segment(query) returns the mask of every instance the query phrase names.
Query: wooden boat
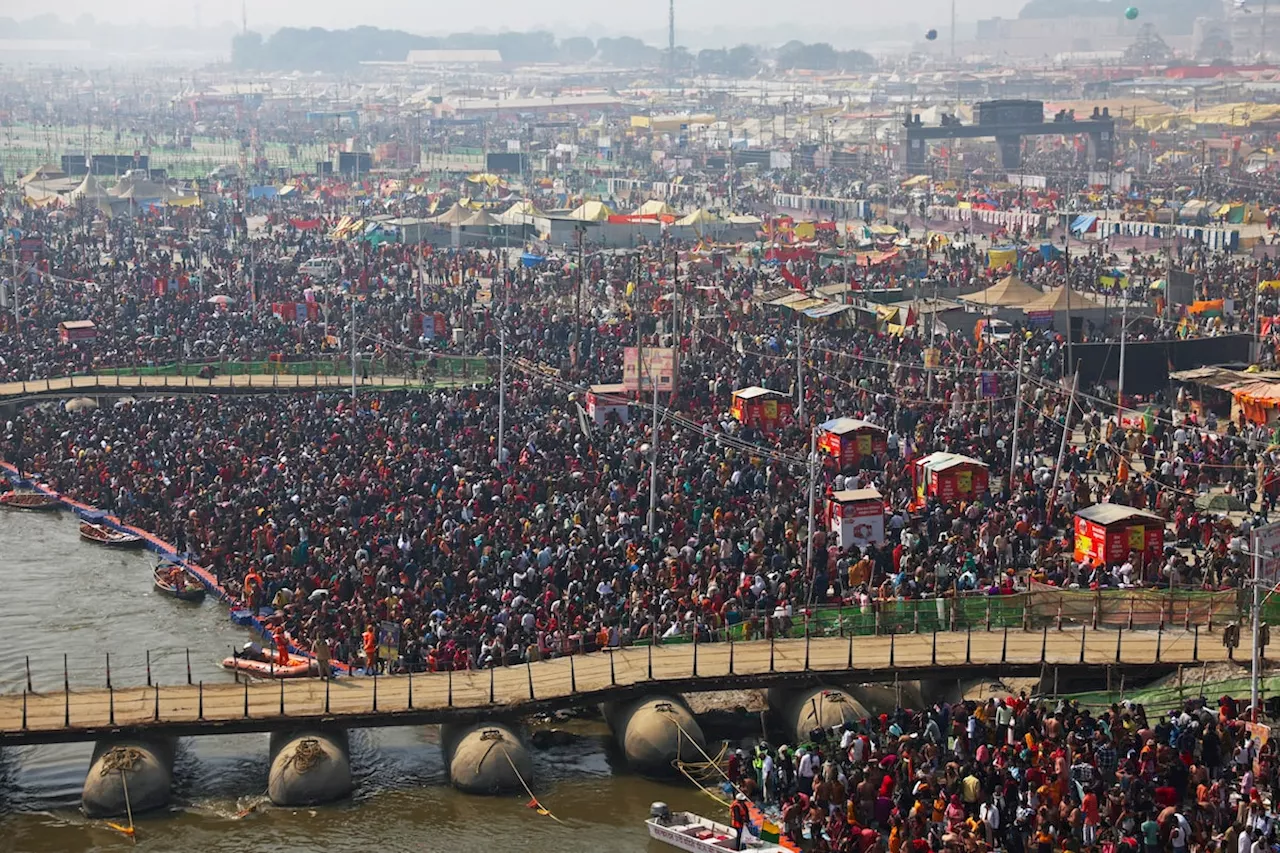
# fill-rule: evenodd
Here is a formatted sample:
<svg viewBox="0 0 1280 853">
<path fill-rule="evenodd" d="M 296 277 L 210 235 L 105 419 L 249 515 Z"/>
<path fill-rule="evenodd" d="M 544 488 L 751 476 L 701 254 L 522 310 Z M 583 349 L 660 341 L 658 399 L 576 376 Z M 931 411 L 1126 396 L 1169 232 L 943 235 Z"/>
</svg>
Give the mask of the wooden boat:
<svg viewBox="0 0 1280 853">
<path fill-rule="evenodd" d="M 205 596 L 207 592 L 206 588 L 182 566 L 170 563 L 165 563 L 156 568 L 154 574 L 154 586 L 160 592 L 174 598 L 185 601 L 201 601 Z"/>
<path fill-rule="evenodd" d="M 56 509 L 61 505 L 58 497 L 38 492 L 7 492 L 0 495 L 0 507 L 22 510 L 37 511 L 44 511 Z"/>
<path fill-rule="evenodd" d="M 106 546 L 118 548 L 139 548 L 143 546 L 144 542 L 141 536 L 115 530 L 105 525 L 82 521 L 79 527 L 79 532 L 82 539 Z"/>
<path fill-rule="evenodd" d="M 645 821 L 650 837 L 690 853 L 720 853 L 736 850 L 737 830 L 690 812 L 671 812 L 664 803 L 654 803 L 651 807 L 651 817 Z M 743 849 L 760 853 L 788 853 L 788 849 L 776 844 L 762 841 L 748 831 L 743 834 Z"/>
<path fill-rule="evenodd" d="M 314 661 L 309 658 L 290 654 L 286 663 L 269 662 L 240 656 L 229 657 L 223 660 L 221 665 L 225 668 L 247 673 L 256 677 L 283 679 L 300 678 L 318 674 L 318 669 Z"/>
</svg>

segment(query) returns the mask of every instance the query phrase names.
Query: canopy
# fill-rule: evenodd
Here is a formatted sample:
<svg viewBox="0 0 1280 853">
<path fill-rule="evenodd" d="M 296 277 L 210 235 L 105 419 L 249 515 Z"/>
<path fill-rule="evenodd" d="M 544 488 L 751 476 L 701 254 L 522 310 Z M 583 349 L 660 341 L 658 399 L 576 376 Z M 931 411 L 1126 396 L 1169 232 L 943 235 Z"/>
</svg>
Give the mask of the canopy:
<svg viewBox="0 0 1280 853">
<path fill-rule="evenodd" d="M 90 174 L 67 196 L 74 201 L 94 201 L 111 198 L 109 193 L 99 184 L 94 176 Z"/>
<path fill-rule="evenodd" d="M 663 201 L 656 199 L 651 199 L 633 211 L 631 215 L 636 216 L 652 216 L 675 215 L 676 211 Z"/>
<path fill-rule="evenodd" d="M 468 227 L 488 227 L 502 224 L 498 219 L 484 210 L 474 211 L 465 221 L 459 224 Z"/>
<path fill-rule="evenodd" d="M 453 206 L 446 212 L 430 219 L 432 223 L 443 225 L 458 226 L 465 225 L 475 212 L 463 206 L 456 201 Z"/>
<path fill-rule="evenodd" d="M 1010 275 L 991 287 L 977 293 L 960 296 L 960 300 L 969 303 L 1005 307 L 1022 307 L 1043 297 L 1041 292 L 1026 284 L 1016 275 Z"/>
<path fill-rule="evenodd" d="M 1029 303 L 1021 306 L 1023 311 L 1028 313 L 1041 312 L 1065 312 L 1069 310 L 1079 310 L 1104 307 L 1103 303 L 1099 302 L 1091 296 L 1077 291 L 1069 294 L 1066 286 L 1048 291 Z"/>
<path fill-rule="evenodd" d="M 523 199 L 515 203 L 505 211 L 495 217 L 498 223 L 504 225 L 517 225 L 526 224 L 534 217 L 545 218 L 546 214 L 542 211 L 530 199 Z"/>
<path fill-rule="evenodd" d="M 683 227 L 698 226 L 720 222 L 718 217 L 703 208 L 698 209 L 683 217 L 675 221 L 674 225 Z"/>
<path fill-rule="evenodd" d="M 587 201 L 568 214 L 567 218 L 582 221 L 599 222 L 607 220 L 609 216 L 613 215 L 613 211 L 606 205 L 599 201 Z"/>
</svg>

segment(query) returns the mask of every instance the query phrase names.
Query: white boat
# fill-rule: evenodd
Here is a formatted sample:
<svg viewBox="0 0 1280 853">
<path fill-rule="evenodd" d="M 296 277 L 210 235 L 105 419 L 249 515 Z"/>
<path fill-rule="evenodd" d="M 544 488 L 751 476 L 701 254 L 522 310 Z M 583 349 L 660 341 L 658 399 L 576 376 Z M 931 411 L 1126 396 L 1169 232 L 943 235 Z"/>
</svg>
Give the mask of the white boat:
<svg viewBox="0 0 1280 853">
<path fill-rule="evenodd" d="M 654 803 L 651 807 L 651 817 L 645 821 L 650 837 L 690 853 L 720 853 L 736 850 L 737 830 L 692 813 L 681 811 L 673 812 L 663 803 Z M 763 842 L 748 831 L 743 834 L 743 849 L 757 853 L 789 853 L 786 849 L 775 844 Z"/>
</svg>

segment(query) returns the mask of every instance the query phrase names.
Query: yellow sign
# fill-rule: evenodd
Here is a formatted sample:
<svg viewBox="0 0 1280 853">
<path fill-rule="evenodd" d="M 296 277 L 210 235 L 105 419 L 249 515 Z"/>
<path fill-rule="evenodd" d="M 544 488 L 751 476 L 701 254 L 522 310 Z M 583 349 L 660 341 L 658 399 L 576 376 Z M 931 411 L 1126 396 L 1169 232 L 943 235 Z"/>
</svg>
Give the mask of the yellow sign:
<svg viewBox="0 0 1280 853">
<path fill-rule="evenodd" d="M 927 368 L 934 368 L 938 366 L 939 360 L 939 350 L 935 347 L 929 347 L 924 349 L 924 366 Z"/>
<path fill-rule="evenodd" d="M 1143 551 L 1145 544 L 1145 526 L 1132 526 L 1128 528 L 1128 542 L 1130 550 Z"/>
<path fill-rule="evenodd" d="M 778 405 L 776 400 L 768 399 L 763 402 L 762 409 L 763 420 L 772 421 L 777 419 L 778 413 Z"/>
<path fill-rule="evenodd" d="M 863 434 L 857 435 L 857 444 L 859 455 L 864 456 L 870 456 L 872 453 L 872 438 L 870 434 Z"/>
<path fill-rule="evenodd" d="M 957 492 L 961 494 L 967 494 L 972 492 L 972 472 L 967 470 L 957 472 L 956 478 Z"/>
<path fill-rule="evenodd" d="M 816 231 L 812 222 L 802 222 L 795 225 L 794 231 L 794 235 L 797 240 L 801 240 L 808 241 L 814 239 Z"/>
<path fill-rule="evenodd" d="M 1093 545 L 1091 537 L 1087 534 L 1077 532 L 1075 540 L 1075 554 L 1081 556 L 1091 554 L 1093 549 Z"/>
</svg>

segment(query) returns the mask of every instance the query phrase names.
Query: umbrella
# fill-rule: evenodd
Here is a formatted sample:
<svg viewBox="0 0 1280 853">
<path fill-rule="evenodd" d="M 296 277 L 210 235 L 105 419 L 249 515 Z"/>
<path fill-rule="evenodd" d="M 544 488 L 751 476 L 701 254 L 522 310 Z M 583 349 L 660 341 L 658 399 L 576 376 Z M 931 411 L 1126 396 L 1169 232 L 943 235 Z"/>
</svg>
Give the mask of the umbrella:
<svg viewBox="0 0 1280 853">
<path fill-rule="evenodd" d="M 64 405 L 66 412 L 76 412 L 84 410 L 92 410 L 98 408 L 98 403 L 94 399 L 87 397 L 79 397 L 68 400 Z"/>
<path fill-rule="evenodd" d="M 1236 495 L 1224 493 L 1202 495 L 1196 498 L 1194 504 L 1197 509 L 1208 511 L 1221 512 L 1242 511 L 1247 509 L 1247 505 Z"/>
<path fill-rule="evenodd" d="M 228 296 L 223 294 L 219 294 L 206 299 L 207 304 L 226 305 L 233 304 L 235 300 Z"/>
</svg>

